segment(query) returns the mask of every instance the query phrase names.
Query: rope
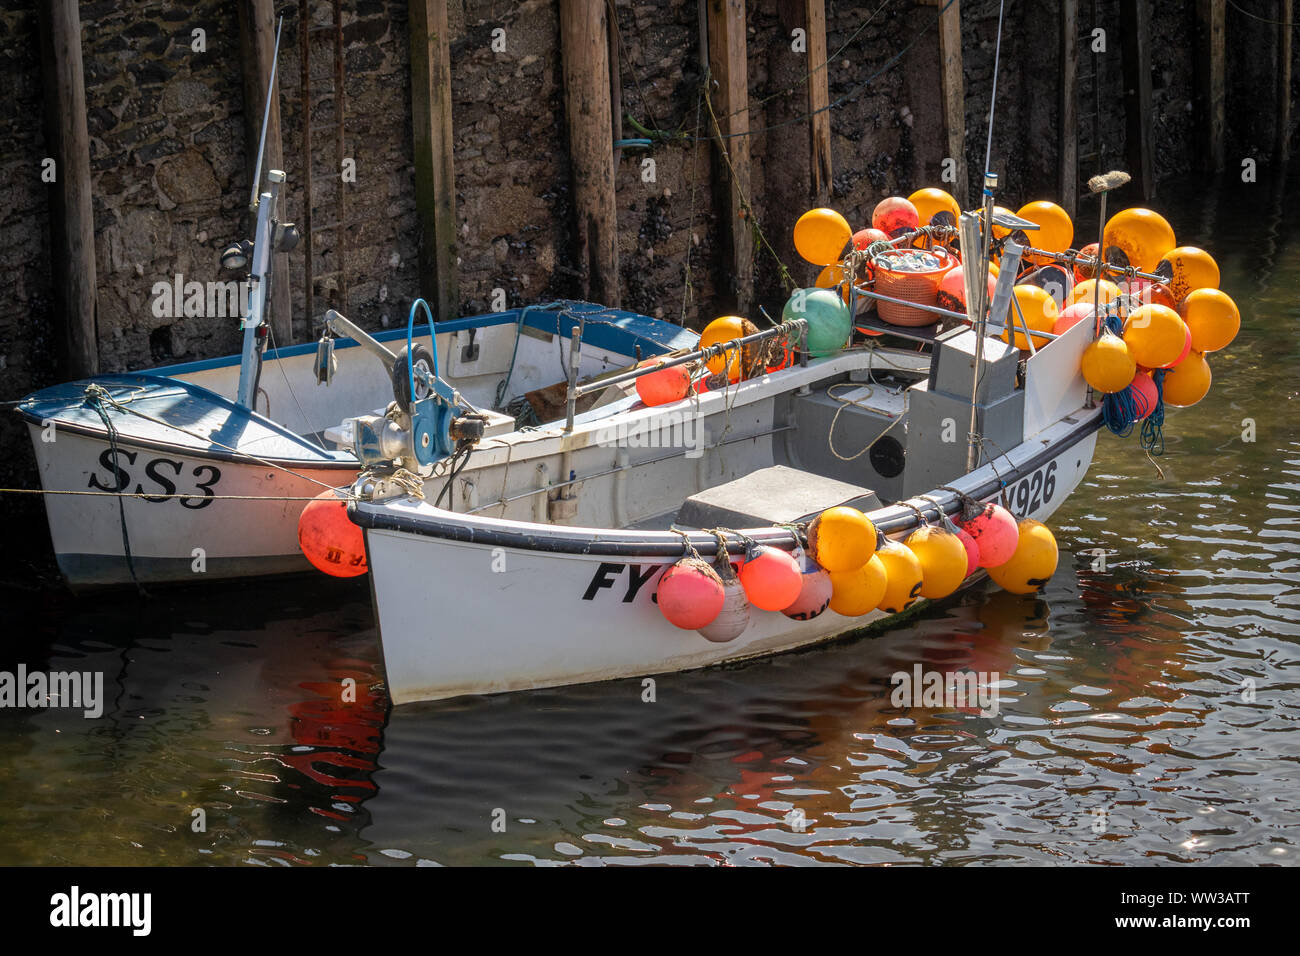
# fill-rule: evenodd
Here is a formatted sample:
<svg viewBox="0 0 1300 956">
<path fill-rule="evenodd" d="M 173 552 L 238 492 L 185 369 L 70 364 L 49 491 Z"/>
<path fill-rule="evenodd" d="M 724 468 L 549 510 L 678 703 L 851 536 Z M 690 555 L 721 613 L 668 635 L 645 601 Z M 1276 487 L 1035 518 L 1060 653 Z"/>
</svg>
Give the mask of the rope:
<svg viewBox="0 0 1300 956">
<path fill-rule="evenodd" d="M 1143 422 L 1140 434 L 1140 442 L 1149 460 L 1155 468 L 1159 477 L 1164 478 L 1163 471 L 1153 457 L 1163 455 L 1165 450 L 1163 434 L 1163 427 L 1165 416 L 1165 409 L 1163 399 L 1163 384 L 1166 373 L 1166 369 L 1157 369 L 1152 372 L 1152 379 L 1156 386 L 1157 398 L 1154 408 Z"/>
<path fill-rule="evenodd" d="M 827 436 L 828 448 L 835 457 L 842 461 L 851 462 L 865 454 L 882 438 L 892 429 L 903 420 L 903 416 L 898 416 L 882 431 L 857 453 L 851 456 L 844 456 L 835 448 L 833 437 L 836 424 L 841 413 L 846 407 L 853 406 L 872 410 L 857 399 L 845 399 L 834 394 L 835 388 L 859 384 L 846 382 L 833 385 L 828 388 L 826 393 L 828 397 L 840 403 L 832 419 Z M 867 385 L 868 392 L 866 397 L 870 397 L 874 390 L 873 385 Z"/>
<path fill-rule="evenodd" d="M 1279 26 L 1294 27 L 1296 23 L 1267 18 L 1251 12 L 1241 7 L 1233 0 L 1227 0 L 1227 4 L 1243 15 L 1258 21 Z"/>
<path fill-rule="evenodd" d="M 96 410 L 103 423 L 108 434 L 110 446 L 115 464 L 119 459 L 116 428 L 111 421 L 104 406 L 106 399 L 111 400 L 108 392 L 100 385 L 91 382 L 85 389 L 86 403 Z M 143 598 L 148 596 L 138 578 L 135 568 L 130 543 L 123 501 L 119 496 L 118 500 L 120 525 L 125 557 L 132 581 Z"/>
</svg>

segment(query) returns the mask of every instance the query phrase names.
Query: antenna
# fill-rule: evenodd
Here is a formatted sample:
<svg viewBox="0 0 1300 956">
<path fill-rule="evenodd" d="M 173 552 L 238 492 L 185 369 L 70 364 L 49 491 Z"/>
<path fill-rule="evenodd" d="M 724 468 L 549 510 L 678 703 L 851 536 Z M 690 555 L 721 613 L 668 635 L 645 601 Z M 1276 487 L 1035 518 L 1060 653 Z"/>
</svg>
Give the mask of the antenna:
<svg viewBox="0 0 1300 956">
<path fill-rule="evenodd" d="M 256 166 L 252 184 L 249 209 L 254 212 L 258 206 L 259 191 L 264 154 L 277 73 L 278 59 L 278 52 L 283 24 L 283 15 L 278 22 L 270 79 L 269 77 L 260 141 L 258 149 Z"/>
</svg>

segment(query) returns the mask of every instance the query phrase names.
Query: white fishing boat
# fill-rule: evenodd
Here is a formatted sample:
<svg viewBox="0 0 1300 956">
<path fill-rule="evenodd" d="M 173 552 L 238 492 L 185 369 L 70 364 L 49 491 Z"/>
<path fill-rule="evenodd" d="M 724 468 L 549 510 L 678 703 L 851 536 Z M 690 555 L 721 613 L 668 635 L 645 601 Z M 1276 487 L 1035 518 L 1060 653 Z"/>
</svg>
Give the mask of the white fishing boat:
<svg viewBox="0 0 1300 956">
<path fill-rule="evenodd" d="M 789 553 L 809 547 L 809 521 L 844 505 L 863 512 L 883 542 L 983 503 L 1003 503 L 1019 518 L 1047 520 L 1082 480 L 1091 462 L 1102 414 L 1080 372 L 1081 358 L 1097 332 L 1090 321 L 1040 338 L 1024 352 L 1001 340 L 1022 248 L 1010 239 L 1001 245 L 1003 271 L 987 311 L 976 305 L 965 316 L 924 305 L 954 327 L 900 328 L 860 315 L 859 327 L 901 337 L 892 348 L 870 338 L 812 357 L 810 318 L 792 318 L 771 329 L 602 379 L 602 407 L 572 415 L 573 403 L 591 390 L 578 384 L 569 389 L 571 415 L 539 428 L 455 444 L 458 462 L 436 456 L 423 487 L 440 489 L 437 501 L 391 480 L 391 463 L 367 454 L 347 513 L 363 529 L 390 695 L 396 703 L 678 671 L 792 649 L 874 625 L 912 608 L 922 584 L 914 582 L 898 606 L 845 615 L 822 605 L 769 612 L 745 606 L 733 626 L 692 629 L 671 623 L 657 601 L 666 570 L 689 554 L 714 562 L 724 546 L 733 564 L 761 545 Z M 633 385 L 682 363 L 745 355 L 756 372 L 749 377 L 652 407 L 640 399 Z M 392 414 L 393 446 L 412 464 L 413 438 L 430 409 L 411 406 L 409 415 Z M 772 342 L 796 346 L 800 359 L 772 371 L 759 349 Z M 980 244 L 977 216 L 961 219 L 967 249 Z M 862 303 L 890 301 L 862 285 L 851 291 Z M 979 283 L 970 283 L 967 301 L 976 301 Z"/>
</svg>

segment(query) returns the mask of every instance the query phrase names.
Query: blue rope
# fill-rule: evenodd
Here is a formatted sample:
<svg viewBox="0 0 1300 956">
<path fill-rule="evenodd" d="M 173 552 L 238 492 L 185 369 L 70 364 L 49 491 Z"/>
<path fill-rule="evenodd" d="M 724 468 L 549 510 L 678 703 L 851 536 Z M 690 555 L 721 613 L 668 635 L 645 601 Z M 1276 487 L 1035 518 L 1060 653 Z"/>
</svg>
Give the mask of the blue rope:
<svg viewBox="0 0 1300 956">
<path fill-rule="evenodd" d="M 1167 370 L 1163 369 L 1157 369 L 1152 371 L 1152 378 L 1156 386 L 1157 398 L 1154 408 L 1148 416 L 1144 419 L 1139 440 L 1150 456 L 1162 456 L 1165 449 L 1163 435 L 1163 427 L 1165 416 L 1165 409 L 1163 401 L 1163 383 Z"/>
</svg>

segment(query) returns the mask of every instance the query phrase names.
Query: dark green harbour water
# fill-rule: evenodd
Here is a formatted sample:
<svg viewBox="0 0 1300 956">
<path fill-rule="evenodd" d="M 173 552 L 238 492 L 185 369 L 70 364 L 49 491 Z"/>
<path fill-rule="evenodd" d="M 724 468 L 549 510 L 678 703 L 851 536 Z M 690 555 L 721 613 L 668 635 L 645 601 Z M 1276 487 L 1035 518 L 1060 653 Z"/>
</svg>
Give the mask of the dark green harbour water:
<svg viewBox="0 0 1300 956">
<path fill-rule="evenodd" d="M 367 588 L 322 579 L 164 593 L 143 604 L 131 595 L 77 601 L 60 594 L 22 595 L 3 658 L 39 670 L 103 670 L 108 704 L 100 720 L 61 710 L 0 710 L 0 864 L 118 864 L 255 865 L 909 863 L 1295 864 L 1300 826 L 1296 793 L 1300 780 L 1300 232 L 1287 210 L 1300 191 L 1292 184 L 1201 183 L 1152 203 L 1174 223 L 1180 242 L 1209 248 L 1243 314 L 1239 339 L 1211 359 L 1215 380 L 1209 399 L 1168 415 L 1162 481 L 1131 440 L 1102 435 L 1089 477 L 1051 522 L 1063 551 L 1060 568 L 1042 596 L 1021 598 L 985 586 L 931 609 L 902 628 L 749 664 L 659 678 L 656 703 L 642 703 L 639 680 L 388 708 Z M 1003 676 L 998 715 L 891 709 L 888 675 L 920 662 L 929 670 L 995 670 Z M 338 703 L 339 681 L 357 680 L 357 703 Z M 1255 420 L 1256 441 L 1243 442 L 1243 419 Z M 206 832 L 193 832 L 194 809 L 205 810 Z M 506 832 L 491 827 L 499 808 Z"/>
</svg>

